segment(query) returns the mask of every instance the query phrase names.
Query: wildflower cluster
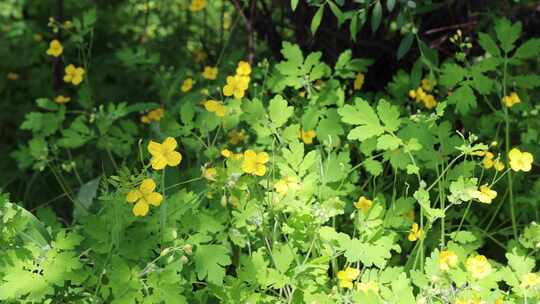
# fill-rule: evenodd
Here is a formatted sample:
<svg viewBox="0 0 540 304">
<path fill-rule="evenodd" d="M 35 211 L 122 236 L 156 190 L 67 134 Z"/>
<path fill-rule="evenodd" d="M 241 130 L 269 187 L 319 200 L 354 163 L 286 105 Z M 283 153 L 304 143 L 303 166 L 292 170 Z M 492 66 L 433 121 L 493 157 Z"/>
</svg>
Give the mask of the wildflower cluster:
<svg viewBox="0 0 540 304">
<path fill-rule="evenodd" d="M 245 92 L 248 88 L 250 80 L 251 68 L 250 64 L 244 61 L 240 61 L 236 69 L 236 74 L 233 76 L 227 76 L 226 80 L 226 84 L 223 88 L 223 94 L 227 97 L 234 96 L 235 99 L 239 99 L 244 98 Z"/>
<path fill-rule="evenodd" d="M 422 85 L 415 90 L 410 90 L 408 95 L 417 102 L 423 104 L 426 108 L 431 109 L 435 108 L 437 104 L 437 101 L 433 95 L 428 93 L 432 91 L 436 83 L 434 81 L 427 79 L 422 79 Z"/>
<path fill-rule="evenodd" d="M 146 114 L 141 116 L 141 122 L 147 124 L 151 123 L 152 122 L 159 122 L 163 118 L 165 113 L 163 108 L 159 108 L 150 111 Z"/>
</svg>

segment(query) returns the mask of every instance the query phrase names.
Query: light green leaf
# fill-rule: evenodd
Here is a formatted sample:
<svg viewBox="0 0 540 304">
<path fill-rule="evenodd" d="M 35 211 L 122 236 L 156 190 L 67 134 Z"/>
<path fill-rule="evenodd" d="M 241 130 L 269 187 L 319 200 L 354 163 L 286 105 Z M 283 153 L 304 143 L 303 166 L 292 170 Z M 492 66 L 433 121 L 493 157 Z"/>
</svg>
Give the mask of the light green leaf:
<svg viewBox="0 0 540 304">
<path fill-rule="evenodd" d="M 269 106 L 268 111 L 269 109 L 269 114 L 272 124 L 274 128 L 278 128 L 285 124 L 289 118 L 290 118 L 294 111 L 293 107 L 288 105 L 287 101 L 280 95 L 276 95 L 272 100 L 270 100 Z"/>
</svg>

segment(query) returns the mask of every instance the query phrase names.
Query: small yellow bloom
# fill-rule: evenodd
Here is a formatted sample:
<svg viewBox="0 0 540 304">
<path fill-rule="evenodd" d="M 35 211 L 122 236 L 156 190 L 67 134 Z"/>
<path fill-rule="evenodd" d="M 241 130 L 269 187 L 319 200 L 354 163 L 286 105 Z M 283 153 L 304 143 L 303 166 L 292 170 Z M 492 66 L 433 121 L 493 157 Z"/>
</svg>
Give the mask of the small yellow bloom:
<svg viewBox="0 0 540 304">
<path fill-rule="evenodd" d="M 59 57 L 63 52 L 63 47 L 61 43 L 56 39 L 55 39 L 50 42 L 48 50 L 46 52 L 47 55 L 55 57 Z"/>
<path fill-rule="evenodd" d="M 528 172 L 532 169 L 533 155 L 530 153 L 526 152 L 522 152 L 517 148 L 513 148 L 509 153 L 508 158 L 509 156 L 509 163 L 512 170 L 516 172 L 521 171 Z"/>
<path fill-rule="evenodd" d="M 269 155 L 265 152 L 256 153 L 256 152 L 252 150 L 248 150 L 244 152 L 244 159 L 242 165 L 242 170 L 246 173 L 259 176 L 263 176 L 266 172 L 266 168 L 265 163 L 269 162 Z"/>
<path fill-rule="evenodd" d="M 192 78 L 188 78 L 184 80 L 181 87 L 181 91 L 185 93 L 190 91 L 192 89 L 193 85 L 193 80 Z"/>
<path fill-rule="evenodd" d="M 437 102 L 433 95 L 429 94 L 426 94 L 422 99 L 422 101 L 425 107 L 429 109 L 432 109 L 436 107 L 437 103 Z"/>
<path fill-rule="evenodd" d="M 481 186 L 480 185 L 479 190 L 475 190 L 471 192 L 471 196 L 476 199 L 482 203 L 489 204 L 491 204 L 492 200 L 496 198 L 497 194 L 497 192 L 493 190 L 486 184 L 485 184 Z"/>
<path fill-rule="evenodd" d="M 232 156 L 233 154 L 230 150 L 226 149 L 224 149 L 221 151 L 221 155 L 226 158 L 228 158 Z"/>
<path fill-rule="evenodd" d="M 203 177 L 206 179 L 211 181 L 215 181 L 216 179 L 217 173 L 218 173 L 216 168 L 211 167 L 209 168 L 205 168 L 203 172 Z"/>
<path fill-rule="evenodd" d="M 487 276 L 492 272 L 492 268 L 486 257 L 482 255 L 478 255 L 474 257 L 470 257 L 466 260 L 465 265 L 466 270 L 471 274 L 473 278 L 477 279 L 481 279 Z"/>
<path fill-rule="evenodd" d="M 300 129 L 299 134 L 299 136 L 305 144 L 312 144 L 313 142 L 313 140 L 316 136 L 316 132 L 313 130 L 304 131 L 303 129 Z"/>
<path fill-rule="evenodd" d="M 236 73 L 237 75 L 244 76 L 249 76 L 251 73 L 251 67 L 249 63 L 245 61 L 240 61 L 237 66 Z"/>
<path fill-rule="evenodd" d="M 227 84 L 223 87 L 223 94 L 228 97 L 233 96 L 233 94 L 236 99 L 240 99 L 244 97 L 246 91 L 249 85 L 250 78 L 247 76 L 236 75 L 234 76 L 228 76 L 226 82 L 227 80 Z"/>
<path fill-rule="evenodd" d="M 298 178 L 294 176 L 289 176 L 281 179 L 274 184 L 274 187 L 276 191 L 280 194 L 288 194 L 286 193 L 297 191 L 300 187 L 298 180 Z"/>
<path fill-rule="evenodd" d="M 436 82 L 434 81 L 429 81 L 431 80 L 424 78 L 426 79 L 422 79 L 421 84 L 422 89 L 425 91 L 429 92 L 433 89 L 436 84 Z"/>
<path fill-rule="evenodd" d="M 373 204 L 373 201 L 366 198 L 365 196 L 361 196 L 358 200 L 354 205 L 357 209 L 362 210 L 363 214 L 367 214 Z"/>
<path fill-rule="evenodd" d="M 354 81 L 353 86 L 354 90 L 361 90 L 361 89 L 363 86 L 365 78 L 365 76 L 363 73 L 359 72 L 356 76 L 355 80 Z"/>
<path fill-rule="evenodd" d="M 164 169 L 167 165 L 173 167 L 178 166 L 182 160 L 182 156 L 179 152 L 175 151 L 177 144 L 176 140 L 171 137 L 167 137 L 162 144 L 152 141 L 148 145 L 148 150 L 152 157 L 151 162 L 152 168 L 155 170 L 160 170 Z"/>
<path fill-rule="evenodd" d="M 54 101 L 59 104 L 64 104 L 70 101 L 71 99 L 70 97 L 66 97 L 62 95 L 58 95 L 60 96 L 55 97 Z"/>
<path fill-rule="evenodd" d="M 156 185 L 153 180 L 148 178 L 144 180 L 141 184 L 138 189 L 134 189 L 129 192 L 126 197 L 127 202 L 132 203 L 136 203 L 134 206 L 132 211 L 135 216 L 144 216 L 148 213 L 149 209 L 149 205 L 159 206 L 163 198 L 161 194 L 154 192 Z"/>
<path fill-rule="evenodd" d="M 149 124 L 151 121 L 158 122 L 164 117 L 164 110 L 163 108 L 159 108 L 149 112 L 141 117 L 141 122 Z"/>
<path fill-rule="evenodd" d="M 500 160 L 498 159 L 494 161 L 493 165 L 495 170 L 499 172 L 503 170 L 504 170 L 505 166 L 505 164 Z"/>
<path fill-rule="evenodd" d="M 74 85 L 78 85 L 83 81 L 83 77 L 85 73 L 85 70 L 81 67 L 76 67 L 72 64 L 69 64 L 65 69 L 65 74 L 63 78 L 64 82 L 68 83 L 72 83 Z"/>
<path fill-rule="evenodd" d="M 510 95 L 506 96 L 503 97 L 502 101 L 506 107 L 510 107 L 509 108 L 515 105 L 516 104 L 521 103 L 521 99 L 519 97 L 516 92 L 512 92 Z"/>
<path fill-rule="evenodd" d="M 344 270 L 342 270 L 337 273 L 337 277 L 339 281 L 339 287 L 342 288 L 347 288 L 351 289 L 353 287 L 353 283 L 352 282 L 359 276 L 360 272 L 359 270 L 354 268 L 349 267 Z"/>
<path fill-rule="evenodd" d="M 489 152 L 485 152 L 483 161 L 482 162 L 483 166 L 485 169 L 489 169 L 493 167 L 494 163 L 493 159 L 494 157 L 493 153 Z"/>
<path fill-rule="evenodd" d="M 9 72 L 6 76 L 8 80 L 12 80 L 13 81 L 18 80 L 20 76 L 19 75 L 19 74 L 13 72 Z"/>
<path fill-rule="evenodd" d="M 197 12 L 202 10 L 206 7 L 207 3 L 207 0 L 192 0 L 190 5 L 189 10 L 192 12 Z"/>
<path fill-rule="evenodd" d="M 245 141 L 247 137 L 246 132 L 243 130 L 237 131 L 239 130 L 232 130 L 228 133 L 229 143 L 233 145 L 237 145 Z"/>
<path fill-rule="evenodd" d="M 530 273 L 523 275 L 521 282 L 521 287 L 526 288 L 534 287 L 538 285 L 540 285 L 540 276 L 535 273 Z"/>
<path fill-rule="evenodd" d="M 219 117 L 223 117 L 226 115 L 227 109 L 222 103 L 214 100 L 208 100 L 204 102 L 203 103 L 203 104 L 206 110 L 215 114 Z"/>
<path fill-rule="evenodd" d="M 202 74 L 203 78 L 210 80 L 215 80 L 217 77 L 218 72 L 218 68 L 216 67 L 205 66 Z"/>
<path fill-rule="evenodd" d="M 379 289 L 377 282 L 371 281 L 367 281 L 369 282 L 361 282 L 357 284 L 357 289 L 362 292 L 367 294 L 370 291 L 378 295 Z"/>
<path fill-rule="evenodd" d="M 452 251 L 448 250 L 444 250 L 439 253 L 438 261 L 439 267 L 442 271 L 449 271 L 451 267 L 453 267 L 457 266 L 458 258 L 456 254 Z"/>
<path fill-rule="evenodd" d="M 417 223 L 413 223 L 410 232 L 409 230 L 408 240 L 412 242 L 413 242 L 423 237 L 423 230 L 421 229 Z"/>
</svg>

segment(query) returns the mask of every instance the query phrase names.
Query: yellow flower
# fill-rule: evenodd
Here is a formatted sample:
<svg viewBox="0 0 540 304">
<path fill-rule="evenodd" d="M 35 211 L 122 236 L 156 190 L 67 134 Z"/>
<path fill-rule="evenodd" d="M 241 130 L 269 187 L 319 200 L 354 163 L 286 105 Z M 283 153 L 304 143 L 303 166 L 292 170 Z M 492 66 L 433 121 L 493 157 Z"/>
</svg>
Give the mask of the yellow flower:
<svg viewBox="0 0 540 304">
<path fill-rule="evenodd" d="M 221 151 L 221 155 L 225 157 L 226 158 L 228 158 L 232 156 L 233 154 L 230 150 L 226 149 L 224 149 Z"/>
<path fill-rule="evenodd" d="M 519 97 L 516 92 L 512 92 L 510 95 L 506 96 L 503 97 L 502 101 L 506 107 L 510 107 L 509 108 L 518 103 L 521 103 L 521 99 Z"/>
<path fill-rule="evenodd" d="M 203 172 L 203 177 L 206 179 L 211 181 L 215 181 L 216 179 L 217 173 L 218 173 L 216 168 L 215 168 L 209 167 L 211 168 L 205 168 Z"/>
<path fill-rule="evenodd" d="M 245 61 L 240 61 L 237 66 L 236 73 L 237 75 L 244 76 L 249 76 L 251 73 L 251 67 L 249 63 Z"/>
<path fill-rule="evenodd" d="M 68 83 L 72 83 L 74 85 L 78 85 L 83 81 L 83 77 L 85 73 L 85 70 L 81 67 L 76 67 L 72 64 L 69 64 L 65 69 L 65 74 L 63 78 L 64 82 Z"/>
<path fill-rule="evenodd" d="M 493 159 L 494 157 L 494 155 L 490 152 L 485 152 L 483 161 L 482 162 L 483 166 L 485 169 L 489 169 L 493 167 L 494 163 Z"/>
<path fill-rule="evenodd" d="M 181 91 L 185 93 L 190 91 L 192 89 L 193 85 L 193 80 L 192 78 L 188 78 L 184 80 L 181 87 Z"/>
<path fill-rule="evenodd" d="M 266 168 L 265 163 L 269 162 L 269 155 L 265 152 L 261 152 L 257 154 L 254 150 L 248 150 L 244 152 L 244 159 L 242 165 L 242 170 L 246 173 L 255 175 L 259 176 L 263 176 L 266 172 Z"/>
<path fill-rule="evenodd" d="M 422 79 L 421 84 L 422 89 L 425 91 L 429 92 L 433 89 L 436 84 L 436 83 L 434 80 L 433 82 L 428 79 L 424 78 L 426 79 Z"/>
<path fill-rule="evenodd" d="M 246 132 L 243 130 L 237 131 L 239 130 L 232 130 L 228 133 L 229 143 L 231 143 L 233 145 L 237 145 L 245 141 L 247 137 Z"/>
<path fill-rule="evenodd" d="M 316 132 L 313 130 L 304 131 L 303 129 L 300 129 L 299 134 L 299 136 L 305 144 L 312 144 L 313 142 L 313 140 L 316 136 Z"/>
<path fill-rule="evenodd" d="M 456 254 L 452 251 L 448 250 L 444 250 L 439 253 L 438 261 L 439 267 L 442 271 L 449 271 L 451 267 L 453 267 L 457 266 L 458 258 Z"/>
<path fill-rule="evenodd" d="M 495 170 L 500 172 L 500 171 L 504 170 L 505 166 L 505 164 L 501 161 L 498 159 L 494 161 L 493 165 Z"/>
<path fill-rule="evenodd" d="M 150 121 L 154 121 L 159 122 L 164 116 L 164 110 L 163 108 L 160 108 L 153 110 L 148 113 L 147 116 Z"/>
<path fill-rule="evenodd" d="M 276 182 L 274 185 L 275 190 L 280 194 L 285 194 L 289 192 L 293 192 L 299 189 L 300 187 L 298 180 L 298 178 L 294 176 L 290 176 L 283 178 Z"/>
<path fill-rule="evenodd" d="M 481 186 L 480 185 L 479 190 L 475 190 L 471 192 L 471 196 L 476 199 L 482 203 L 489 204 L 491 204 L 491 201 L 496 198 L 497 194 L 497 192 L 493 190 L 486 184 L 485 184 Z"/>
<path fill-rule="evenodd" d="M 207 0 L 192 0 L 190 5 L 189 10 L 192 12 L 197 12 L 202 10 L 206 7 L 207 3 Z"/>
<path fill-rule="evenodd" d="M 50 42 L 48 50 L 46 52 L 47 55 L 55 57 L 59 57 L 62 53 L 63 51 L 63 47 L 61 43 L 56 39 L 55 39 Z"/>
<path fill-rule="evenodd" d="M 202 103 L 207 111 L 217 114 L 215 115 L 219 117 L 224 117 L 227 111 L 227 108 L 220 102 L 213 100 L 208 100 L 204 102 Z"/>
<path fill-rule="evenodd" d="M 361 90 L 362 87 L 364 83 L 365 77 L 365 75 L 363 73 L 359 72 L 356 76 L 353 86 L 354 90 Z"/>
<path fill-rule="evenodd" d="M 250 80 L 248 76 L 234 75 L 236 76 L 228 76 L 226 82 L 227 80 L 227 84 L 223 87 L 223 93 L 226 97 L 235 95 L 234 96 L 236 99 L 240 99 L 244 97 L 245 92 L 247 89 L 249 85 L 249 80 Z"/>
<path fill-rule="evenodd" d="M 159 206 L 163 198 L 161 194 L 154 192 L 156 185 L 153 180 L 148 178 L 144 180 L 141 184 L 138 189 L 134 189 L 129 192 L 126 197 L 127 202 L 132 203 L 136 203 L 134 206 L 132 211 L 135 216 L 144 216 L 148 213 L 150 204 L 155 206 Z"/>
<path fill-rule="evenodd" d="M 7 77 L 7 79 L 14 81 L 19 79 L 19 74 L 13 72 L 9 72 L 6 77 Z"/>
<path fill-rule="evenodd" d="M 367 199 L 365 196 L 361 196 L 358 200 L 354 205 L 356 208 L 362 210 L 363 214 L 367 214 L 369 210 L 373 204 L 372 200 Z"/>
<path fill-rule="evenodd" d="M 357 284 L 357 289 L 362 292 L 367 294 L 370 291 L 378 295 L 379 289 L 377 282 L 371 281 L 368 282 L 361 282 Z"/>
<path fill-rule="evenodd" d="M 356 279 L 359 276 L 360 272 L 359 270 L 354 268 L 349 267 L 344 270 L 342 270 L 337 273 L 337 277 L 339 281 L 339 287 L 342 288 L 347 288 L 352 289 L 353 285 L 352 281 Z"/>
<path fill-rule="evenodd" d="M 171 137 L 167 137 L 162 144 L 152 141 L 148 145 L 148 152 L 152 155 L 151 162 L 152 168 L 155 170 L 160 170 L 164 169 L 167 165 L 173 167 L 179 165 L 182 159 L 182 155 L 176 151 L 177 143 L 175 139 Z"/>
<path fill-rule="evenodd" d="M 218 68 L 216 67 L 205 66 L 202 74 L 203 78 L 210 80 L 215 80 L 217 77 L 218 72 Z"/>
<path fill-rule="evenodd" d="M 418 227 L 420 226 L 416 223 L 413 223 L 410 232 L 409 230 L 408 240 L 412 242 L 413 242 L 419 239 L 423 236 L 423 230 Z"/>
<path fill-rule="evenodd" d="M 436 107 L 437 103 L 437 102 L 433 95 L 429 94 L 426 94 L 422 99 L 422 101 L 425 107 L 429 109 L 432 109 Z"/>
<path fill-rule="evenodd" d="M 60 96 L 55 97 L 54 101 L 59 104 L 64 104 L 70 101 L 71 99 L 70 97 L 66 97 L 62 95 L 58 95 Z"/>
<path fill-rule="evenodd" d="M 509 156 L 509 163 L 512 170 L 516 172 L 521 171 L 528 172 L 532 169 L 533 155 L 530 153 L 526 152 L 522 152 L 517 148 L 513 148 L 509 153 L 508 158 Z"/>
<path fill-rule="evenodd" d="M 487 276 L 491 273 L 492 269 L 492 268 L 486 257 L 482 255 L 478 255 L 474 257 L 470 257 L 466 260 L 465 265 L 466 270 L 471 274 L 473 278 L 477 279 L 481 279 Z"/>
<path fill-rule="evenodd" d="M 525 288 L 534 287 L 538 285 L 540 285 L 540 276 L 539 276 L 535 273 L 529 273 L 524 275 L 523 276 L 521 281 L 521 287 Z"/>
</svg>

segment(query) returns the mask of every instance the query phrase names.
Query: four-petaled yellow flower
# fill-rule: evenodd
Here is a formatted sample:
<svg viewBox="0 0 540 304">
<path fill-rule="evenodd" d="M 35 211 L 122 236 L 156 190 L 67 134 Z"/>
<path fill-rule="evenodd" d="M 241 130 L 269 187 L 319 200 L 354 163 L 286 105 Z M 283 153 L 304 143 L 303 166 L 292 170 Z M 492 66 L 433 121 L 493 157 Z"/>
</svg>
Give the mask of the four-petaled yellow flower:
<svg viewBox="0 0 540 304">
<path fill-rule="evenodd" d="M 249 63 L 245 61 L 240 61 L 237 66 L 236 73 L 237 75 L 244 76 L 249 76 L 251 73 L 251 67 Z"/>
<path fill-rule="evenodd" d="M 357 290 L 367 294 L 370 290 L 371 291 L 376 294 L 378 294 L 379 290 L 379 288 L 377 282 L 373 281 L 369 281 L 367 282 L 361 282 L 357 284 Z"/>
<path fill-rule="evenodd" d="M 202 103 L 206 110 L 213 113 L 217 116 L 219 117 L 223 117 L 226 115 L 227 109 L 221 102 L 213 100 L 207 100 Z"/>
<path fill-rule="evenodd" d="M 502 101 L 506 107 L 510 108 L 511 107 L 518 103 L 521 103 L 521 99 L 519 97 L 516 92 L 512 92 L 511 94 L 502 98 Z"/>
<path fill-rule="evenodd" d="M 540 285 L 540 276 L 535 273 L 530 273 L 523 275 L 521 282 L 521 287 L 525 288 L 536 287 L 534 286 Z"/>
<path fill-rule="evenodd" d="M 483 255 L 478 255 L 474 257 L 470 257 L 466 260 L 465 265 L 466 270 L 470 273 L 473 278 L 477 279 L 481 279 L 487 276 L 492 272 L 492 268 L 486 257 Z"/>
<path fill-rule="evenodd" d="M 148 213 L 149 209 L 149 205 L 159 206 L 163 198 L 161 194 L 154 192 L 156 186 L 155 182 L 151 179 L 147 177 L 141 184 L 138 189 L 134 189 L 129 192 L 126 197 L 127 202 L 132 203 L 136 203 L 134 206 L 132 211 L 135 216 L 144 216 Z"/>
<path fill-rule="evenodd" d="M 63 78 L 64 82 L 68 83 L 72 83 L 74 85 L 78 85 L 83 81 L 83 77 L 85 73 L 85 70 L 81 67 L 76 67 L 72 64 L 69 64 L 65 69 L 65 74 Z"/>
<path fill-rule="evenodd" d="M 192 12 L 197 12 L 202 10 L 206 7 L 207 3 L 207 0 L 192 0 L 190 4 L 189 10 Z"/>
<path fill-rule="evenodd" d="M 205 66 L 202 74 L 203 78 L 210 80 L 215 80 L 217 77 L 218 72 L 218 68 L 217 67 Z"/>
<path fill-rule="evenodd" d="M 354 268 L 349 267 L 344 270 L 342 270 L 337 273 L 337 277 L 339 281 L 339 287 L 342 288 L 347 288 L 351 289 L 353 287 L 353 283 L 352 282 L 359 276 L 360 272 L 359 270 Z"/>
<path fill-rule="evenodd" d="M 439 267 L 442 271 L 449 271 L 451 267 L 453 267 L 457 266 L 458 260 L 458 258 L 456 254 L 452 251 L 448 250 L 444 250 L 439 253 L 438 261 Z"/>
<path fill-rule="evenodd" d="M 263 176 L 266 172 L 266 168 L 265 163 L 269 162 L 269 155 L 265 152 L 257 153 L 251 149 L 244 152 L 244 159 L 242 165 L 242 170 L 246 173 L 259 176 Z"/>
<path fill-rule="evenodd" d="M 479 202 L 487 204 L 491 204 L 492 200 L 496 198 L 497 196 L 497 192 L 493 190 L 486 184 L 485 184 L 481 186 L 480 185 L 479 190 L 475 190 L 470 193 L 472 197 L 478 200 Z"/>
<path fill-rule="evenodd" d="M 509 159 L 509 164 L 512 170 L 516 172 L 521 171 L 528 172 L 532 169 L 533 156 L 531 153 L 527 152 L 523 152 L 521 151 L 517 148 L 513 148 L 509 153 L 508 155 Z"/>
<path fill-rule="evenodd" d="M 57 95 L 59 96 L 55 97 L 54 101 L 59 104 L 64 104 L 70 101 L 71 99 L 70 97 L 66 97 L 62 95 Z"/>
<path fill-rule="evenodd" d="M 233 76 L 228 76 L 226 80 L 227 84 L 223 87 L 223 94 L 228 97 L 229 96 L 233 96 L 233 94 L 236 99 L 240 99 L 243 98 L 247 89 L 249 85 L 249 80 L 250 80 L 248 76 L 237 75 Z"/>
<path fill-rule="evenodd" d="M 356 76 L 355 80 L 354 81 L 353 86 L 354 90 L 361 90 L 361 89 L 363 86 L 365 78 L 365 76 L 363 73 L 359 72 Z"/>
<path fill-rule="evenodd" d="M 304 131 L 303 129 L 300 129 L 299 134 L 299 136 L 305 144 L 312 144 L 313 142 L 313 140 L 316 136 L 316 132 L 313 130 Z"/>
<path fill-rule="evenodd" d="M 63 46 L 56 38 L 49 43 L 49 47 L 46 52 L 47 55 L 55 57 L 59 57 L 63 52 Z"/>
<path fill-rule="evenodd" d="M 413 223 L 409 232 L 408 239 L 409 241 L 413 242 L 423 237 L 423 229 L 421 229 L 417 223 Z"/>
<path fill-rule="evenodd" d="M 182 159 L 182 155 L 176 151 L 177 143 L 175 139 L 171 137 L 167 137 L 162 144 L 152 141 L 148 145 L 148 150 L 152 157 L 151 160 L 151 165 L 154 170 L 160 170 L 164 169 L 167 165 L 173 167 L 179 165 Z"/>
<path fill-rule="evenodd" d="M 181 87 L 181 91 L 185 93 L 190 91 L 192 89 L 193 85 L 193 80 L 192 78 L 188 78 L 184 80 Z"/>
<path fill-rule="evenodd" d="M 364 196 L 361 196 L 358 200 L 358 201 L 354 203 L 354 205 L 357 209 L 362 210 L 363 214 L 367 214 L 369 210 L 372 206 L 373 205 L 373 201 L 368 199 Z"/>
<path fill-rule="evenodd" d="M 228 134 L 229 143 L 230 143 L 233 145 L 237 145 L 245 141 L 247 137 L 246 132 L 243 130 L 237 131 L 239 130 L 231 130 Z"/>
<path fill-rule="evenodd" d="M 300 187 L 298 180 L 298 178 L 294 176 L 288 176 L 281 179 L 274 184 L 274 187 L 276 191 L 280 194 L 288 194 L 286 193 L 297 191 Z"/>
</svg>

